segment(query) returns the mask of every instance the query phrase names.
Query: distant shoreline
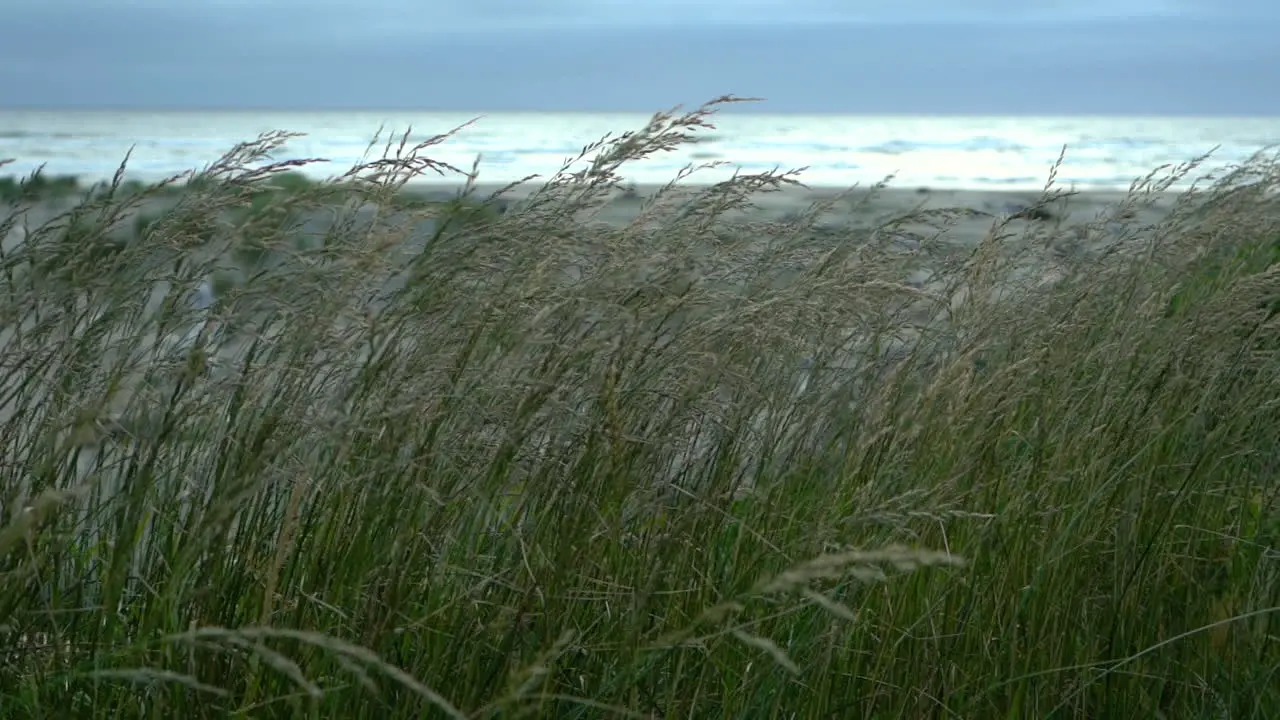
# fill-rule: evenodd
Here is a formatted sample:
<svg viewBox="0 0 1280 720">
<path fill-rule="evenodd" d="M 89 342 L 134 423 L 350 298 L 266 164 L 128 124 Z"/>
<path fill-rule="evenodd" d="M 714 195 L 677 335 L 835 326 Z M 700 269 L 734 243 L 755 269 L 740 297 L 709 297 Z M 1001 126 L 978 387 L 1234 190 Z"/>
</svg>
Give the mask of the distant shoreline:
<svg viewBox="0 0 1280 720">
<path fill-rule="evenodd" d="M 950 219 L 946 234 L 948 242 L 964 246 L 976 245 L 998 222 L 1009 221 L 1018 226 L 1044 225 L 1047 229 L 1058 224 L 1080 227 L 1103 219 L 1130 194 L 1122 191 L 1096 190 L 1078 191 L 1038 209 L 1043 191 L 955 190 L 890 186 L 872 192 L 872 188 L 786 187 L 778 191 L 756 193 L 749 209 L 726 214 L 728 220 L 741 221 L 789 222 L 799 218 L 814 202 L 831 201 L 831 207 L 816 220 L 820 227 L 869 227 L 916 212 L 956 209 L 966 211 Z M 65 176 L 48 178 L 28 210 L 28 221 L 35 227 L 72 207 L 90 192 L 93 186 Z M 643 210 L 646 200 L 663 187 L 655 184 L 626 185 L 585 220 L 617 228 L 634 220 Z M 464 186 L 461 180 L 410 184 L 392 203 L 403 211 L 453 201 Z M 1176 190 L 1148 196 L 1127 219 L 1141 226 L 1158 223 L 1183 193 Z M 134 223 L 165 213 L 187 189 L 179 183 L 130 214 Z M 317 183 L 288 172 L 268 182 L 284 194 L 316 187 Z M 0 177 L 0 215 L 6 215 L 18 202 L 16 182 Z M 501 208 L 523 201 L 543 186 L 537 179 L 506 192 Z M 482 203 L 505 185 L 477 182 L 469 199 Z M 690 182 L 678 187 L 678 194 L 689 195 L 709 186 Z M 146 185 L 132 182 L 124 191 L 138 192 Z M 4 242 L 8 247 L 15 241 L 9 236 Z"/>
</svg>

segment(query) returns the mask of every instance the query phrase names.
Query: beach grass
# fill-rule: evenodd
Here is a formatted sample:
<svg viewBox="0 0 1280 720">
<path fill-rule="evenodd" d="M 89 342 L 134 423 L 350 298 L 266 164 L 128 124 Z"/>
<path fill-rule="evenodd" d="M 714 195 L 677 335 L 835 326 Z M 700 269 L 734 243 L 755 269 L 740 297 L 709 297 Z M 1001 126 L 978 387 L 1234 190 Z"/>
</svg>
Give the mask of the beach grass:
<svg viewBox="0 0 1280 720">
<path fill-rule="evenodd" d="M 1197 167 L 1180 165 L 1138 183 L 1109 219 L 1051 232 L 1085 241 L 1094 251 L 1063 256 L 1036 230 L 997 217 L 977 247 L 947 243 L 950 209 L 833 228 L 822 222 L 838 199 L 824 200 L 785 223 L 740 222 L 733 213 L 759 195 L 795 188 L 802 171 L 745 175 L 685 192 L 697 172 L 662 190 L 624 227 L 592 222 L 601 204 L 621 192 L 626 163 L 679 146 L 708 127 L 721 100 L 692 112 L 659 113 L 647 127 L 603 140 L 517 201 L 479 193 L 473 176 L 429 159 L 447 134 L 417 144 L 393 137 L 379 156 L 327 182 L 300 181 L 298 161 L 270 162 L 290 136 L 278 132 L 241 145 L 197 174 L 123 192 L 124 173 L 51 221 L 26 227 L 32 194 L 15 189 L 0 234 L 23 233 L 0 257 L 0 511 L 0 717 L 679 718 L 1265 718 L 1280 712 L 1280 199 L 1266 191 L 1280 176 L 1266 157 L 1196 187 L 1157 225 L 1137 226 L 1130 211 Z M 402 202 L 407 183 L 431 173 L 457 174 L 462 193 L 451 203 Z M 217 277 L 212 308 L 191 309 L 189 295 Z M 194 343 L 166 341 L 199 327 Z"/>
</svg>

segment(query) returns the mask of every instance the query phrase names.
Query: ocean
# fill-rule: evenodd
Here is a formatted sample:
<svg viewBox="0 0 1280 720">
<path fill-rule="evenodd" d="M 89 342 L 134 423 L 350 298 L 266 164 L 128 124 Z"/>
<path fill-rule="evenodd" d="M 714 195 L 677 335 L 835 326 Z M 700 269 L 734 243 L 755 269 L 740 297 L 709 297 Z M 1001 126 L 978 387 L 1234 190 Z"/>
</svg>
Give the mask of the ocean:
<svg viewBox="0 0 1280 720">
<path fill-rule="evenodd" d="M 1025 190 L 1042 188 L 1064 144 L 1068 151 L 1057 182 L 1081 189 L 1122 189 L 1157 166 L 1185 162 L 1217 148 L 1206 167 L 1210 170 L 1242 162 L 1258 151 L 1280 142 L 1280 118 L 837 116 L 737 114 L 718 114 L 704 141 L 626 168 L 624 176 L 637 184 L 666 183 L 685 165 L 726 160 L 730 165 L 697 173 L 690 182 L 721 180 L 737 169 L 747 172 L 808 167 L 800 179 L 814 187 L 845 187 L 876 182 L 892 174 L 894 186 L 974 190 Z M 0 176 L 26 175 L 42 164 L 50 175 L 77 175 L 87 180 L 108 179 L 132 147 L 128 176 L 150 181 L 209 164 L 235 144 L 272 130 L 303 132 L 280 158 L 325 158 L 330 162 L 309 166 L 304 172 L 318 178 L 339 175 L 362 157 L 380 126 L 398 134 L 412 126 L 411 139 L 423 139 L 478 119 L 430 155 L 465 170 L 480 156 L 480 182 L 504 183 L 532 174 L 550 176 L 586 145 L 607 134 L 642 128 L 649 116 L 641 114 L 534 113 L 168 111 L 164 112 L 0 110 L 0 158 L 15 161 L 0 169 Z"/>
</svg>

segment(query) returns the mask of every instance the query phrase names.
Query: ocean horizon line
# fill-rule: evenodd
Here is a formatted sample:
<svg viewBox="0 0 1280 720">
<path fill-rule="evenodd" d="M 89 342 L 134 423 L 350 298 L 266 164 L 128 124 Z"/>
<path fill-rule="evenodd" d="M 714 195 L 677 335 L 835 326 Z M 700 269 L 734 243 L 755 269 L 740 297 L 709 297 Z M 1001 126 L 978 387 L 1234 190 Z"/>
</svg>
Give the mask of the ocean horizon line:
<svg viewBox="0 0 1280 720">
<path fill-rule="evenodd" d="M 542 116 L 561 115 L 588 116 L 651 115 L 677 108 L 687 111 L 697 108 L 701 103 L 684 103 L 645 110 L 635 109 L 561 109 L 473 108 L 305 106 L 217 106 L 51 105 L 0 105 L 0 113 L 25 113 L 66 112 L 91 114 L 104 113 L 160 113 L 174 115 L 199 114 L 251 114 L 256 113 L 341 114 L 412 113 L 451 115 L 530 115 Z M 755 118 L 837 118 L 1006 119 L 1040 120 L 1055 119 L 1090 120 L 1132 120 L 1153 119 L 1234 121 L 1280 120 L 1280 113 L 1052 113 L 1006 112 L 999 113 L 894 111 L 884 110 L 844 111 L 755 110 L 762 102 L 745 101 L 723 106 L 716 111 L 715 116 L 749 115 Z"/>
</svg>

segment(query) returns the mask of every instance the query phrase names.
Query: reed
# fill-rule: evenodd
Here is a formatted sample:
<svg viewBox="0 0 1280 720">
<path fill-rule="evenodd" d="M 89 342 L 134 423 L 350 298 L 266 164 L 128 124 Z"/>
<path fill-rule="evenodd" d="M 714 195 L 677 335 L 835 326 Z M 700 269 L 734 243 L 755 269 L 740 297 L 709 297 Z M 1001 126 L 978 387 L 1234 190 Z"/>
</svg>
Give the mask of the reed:
<svg viewBox="0 0 1280 720">
<path fill-rule="evenodd" d="M 1280 324 L 1280 200 L 1263 192 L 1280 174 L 1265 156 L 1193 192 L 1157 227 L 1131 227 L 1096 252 L 1065 255 L 1001 219 L 976 249 L 947 243 L 948 210 L 830 229 L 822 203 L 782 224 L 739 222 L 731 212 L 804 176 L 771 172 L 698 187 L 695 168 L 658 193 L 626 228 L 592 223 L 592 210 L 622 191 L 625 164 L 695 140 L 727 97 L 691 112 L 658 113 L 646 127 L 601 141 L 520 201 L 479 195 L 474 175 L 429 159 L 448 133 L 418 144 L 392 137 L 372 159 L 327 182 L 297 182 L 299 162 L 269 162 L 291 136 L 266 134 L 193 175 L 120 193 L 124 175 L 6 246 L 0 261 L 0 701 L 4 717 L 860 717 L 1265 717 L 1280 707 L 1279 662 Z M 398 202 L 410 180 L 434 172 L 458 175 L 461 196 L 446 204 Z M 1123 220 L 1194 163 L 1139 182 L 1111 220 Z M 16 234 L 35 201 L 17 189 L 0 237 Z M 1095 238 L 1105 221 L 1051 233 Z M 188 302 L 202 286 L 215 297 L 205 309 Z"/>
</svg>

